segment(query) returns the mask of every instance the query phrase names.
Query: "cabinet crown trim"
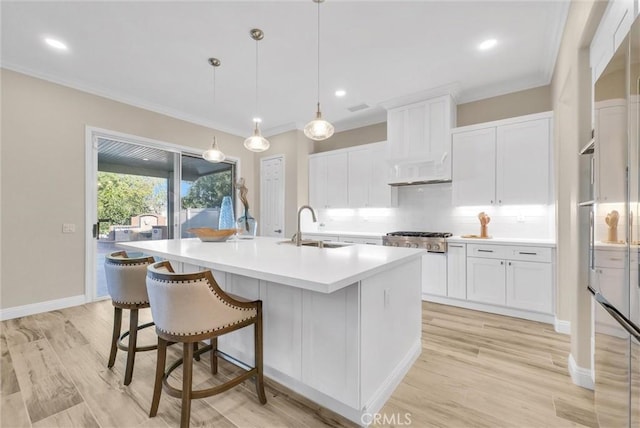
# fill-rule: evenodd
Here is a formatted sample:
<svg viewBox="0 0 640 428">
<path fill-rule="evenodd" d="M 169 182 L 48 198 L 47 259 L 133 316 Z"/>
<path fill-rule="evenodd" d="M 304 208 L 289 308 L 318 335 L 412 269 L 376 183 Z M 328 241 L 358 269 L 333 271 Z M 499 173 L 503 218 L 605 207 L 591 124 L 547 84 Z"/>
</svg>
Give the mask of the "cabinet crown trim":
<svg viewBox="0 0 640 428">
<path fill-rule="evenodd" d="M 485 122 L 461 127 L 453 128 L 451 131 L 452 134 L 477 130 L 493 127 L 513 124 L 542 119 L 553 119 L 553 111 L 547 111 L 549 112 L 536 113 L 528 115 L 520 116 L 504 119 L 489 122 Z"/>
</svg>

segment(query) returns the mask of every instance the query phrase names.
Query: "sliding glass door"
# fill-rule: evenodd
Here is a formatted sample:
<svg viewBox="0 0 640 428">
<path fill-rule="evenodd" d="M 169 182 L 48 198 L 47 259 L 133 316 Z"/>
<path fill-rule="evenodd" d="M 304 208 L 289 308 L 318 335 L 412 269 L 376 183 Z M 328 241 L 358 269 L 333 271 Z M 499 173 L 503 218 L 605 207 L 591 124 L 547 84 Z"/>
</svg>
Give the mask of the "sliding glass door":
<svg viewBox="0 0 640 428">
<path fill-rule="evenodd" d="M 87 197 L 88 205 L 87 214 L 92 222 L 91 237 L 87 239 L 87 295 L 90 301 L 109 297 L 104 272 L 104 260 L 106 255 L 119 250 L 118 242 L 193 237 L 186 231 L 193 227 L 218 227 L 218 217 L 223 198 L 229 195 L 235 207 L 234 189 L 236 166 L 234 162 L 210 163 L 196 154 L 184 149 L 155 142 L 142 142 L 119 135 L 113 136 L 101 132 L 91 136 L 93 150 L 88 160 L 88 180 L 94 184 L 88 186 Z"/>
</svg>

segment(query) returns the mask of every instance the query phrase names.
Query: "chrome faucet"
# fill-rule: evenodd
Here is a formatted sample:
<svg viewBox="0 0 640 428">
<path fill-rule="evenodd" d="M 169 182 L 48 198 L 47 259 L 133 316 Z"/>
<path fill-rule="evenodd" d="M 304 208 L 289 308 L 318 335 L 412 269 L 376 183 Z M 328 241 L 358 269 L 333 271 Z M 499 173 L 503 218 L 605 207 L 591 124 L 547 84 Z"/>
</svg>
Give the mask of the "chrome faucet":
<svg viewBox="0 0 640 428">
<path fill-rule="evenodd" d="M 301 228 L 300 224 L 301 216 L 301 212 L 305 209 L 309 209 L 312 215 L 313 222 L 317 222 L 317 220 L 315 212 L 311 206 L 309 205 L 304 205 L 299 208 L 297 216 L 297 231 L 295 236 L 295 240 L 296 246 L 301 246 L 302 239 L 301 236 Z"/>
</svg>

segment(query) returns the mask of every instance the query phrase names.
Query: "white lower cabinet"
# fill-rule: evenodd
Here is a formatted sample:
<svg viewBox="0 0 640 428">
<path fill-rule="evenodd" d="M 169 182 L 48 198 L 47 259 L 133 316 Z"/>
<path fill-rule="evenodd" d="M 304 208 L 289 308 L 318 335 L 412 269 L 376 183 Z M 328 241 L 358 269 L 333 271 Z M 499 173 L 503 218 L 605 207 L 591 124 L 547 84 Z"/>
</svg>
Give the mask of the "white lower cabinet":
<svg viewBox="0 0 640 428">
<path fill-rule="evenodd" d="M 552 247 L 536 247 L 528 245 L 516 245 L 468 242 L 448 242 L 446 270 L 446 287 L 432 287 L 425 290 L 424 286 L 429 283 L 423 280 L 423 297 L 432 301 L 545 322 L 552 322 L 554 311 L 554 267 L 553 263 L 554 251 Z M 429 266 L 423 264 L 424 269 Z"/>
<path fill-rule="evenodd" d="M 553 309 L 552 304 L 553 300 L 552 273 L 552 264 L 546 263 L 519 261 L 507 261 L 506 280 L 506 306 L 522 309 L 546 313 L 552 313 Z"/>
<path fill-rule="evenodd" d="M 467 299 L 466 290 L 466 244 L 448 244 L 447 249 L 447 296 L 452 298 L 463 299 Z"/>
<path fill-rule="evenodd" d="M 441 253 L 426 253 L 422 258 L 422 268 L 423 272 L 422 287 L 423 294 L 429 294 L 443 296 L 447 296 L 447 264 L 446 255 Z"/>
<path fill-rule="evenodd" d="M 501 305 L 505 305 L 505 290 L 506 286 L 505 275 L 505 264 L 504 260 L 471 257 L 467 257 L 467 299 L 473 301 Z"/>
</svg>

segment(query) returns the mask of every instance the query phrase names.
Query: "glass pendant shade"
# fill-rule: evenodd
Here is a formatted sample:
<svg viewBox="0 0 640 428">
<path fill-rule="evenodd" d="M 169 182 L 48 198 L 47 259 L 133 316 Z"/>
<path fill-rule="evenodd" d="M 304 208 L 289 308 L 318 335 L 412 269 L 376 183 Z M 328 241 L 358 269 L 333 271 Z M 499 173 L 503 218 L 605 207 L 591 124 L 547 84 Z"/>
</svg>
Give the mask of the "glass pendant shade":
<svg viewBox="0 0 640 428">
<path fill-rule="evenodd" d="M 216 163 L 224 161 L 226 157 L 222 151 L 218 147 L 216 137 L 214 137 L 214 140 L 210 149 L 204 151 L 202 157 L 209 162 Z"/>
<path fill-rule="evenodd" d="M 254 131 L 253 135 L 244 140 L 244 147 L 249 150 L 255 152 L 261 152 L 266 150 L 271 146 L 268 140 L 262 136 L 257 122 L 256 122 Z"/>
<path fill-rule="evenodd" d="M 323 119 L 318 105 L 318 110 L 316 114 L 316 118 L 305 125 L 304 132 L 305 136 L 315 141 L 321 141 L 330 138 L 334 133 L 334 126 L 329 122 Z"/>
</svg>

